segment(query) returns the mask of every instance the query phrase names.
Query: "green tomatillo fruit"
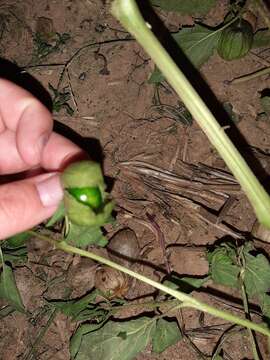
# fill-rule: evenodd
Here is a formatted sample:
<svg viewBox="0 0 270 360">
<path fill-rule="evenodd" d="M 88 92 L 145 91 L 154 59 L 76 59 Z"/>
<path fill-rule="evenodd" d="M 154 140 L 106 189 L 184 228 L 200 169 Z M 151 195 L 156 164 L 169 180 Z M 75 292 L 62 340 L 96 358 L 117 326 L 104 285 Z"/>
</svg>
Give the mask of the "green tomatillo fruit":
<svg viewBox="0 0 270 360">
<path fill-rule="evenodd" d="M 252 27 L 249 22 L 243 19 L 239 19 L 234 22 L 229 26 L 222 31 L 219 39 L 217 47 L 217 51 L 220 57 L 228 61 L 236 59 L 239 59 L 243 57 L 248 53 L 252 46 L 253 38 L 253 31 Z"/>
<path fill-rule="evenodd" d="M 101 193 L 98 187 L 87 187 L 79 188 L 75 187 L 77 188 L 68 188 L 67 191 L 78 201 L 84 204 L 89 206 L 94 209 L 98 209 L 102 204 L 102 198 Z"/>
<path fill-rule="evenodd" d="M 61 176 L 61 181 L 64 188 L 64 202 L 66 214 L 71 222 L 77 225 L 84 226 L 102 226 L 110 220 L 114 204 L 108 199 L 108 195 L 105 191 L 106 187 L 100 165 L 93 161 L 86 160 L 70 164 L 65 170 Z"/>
</svg>

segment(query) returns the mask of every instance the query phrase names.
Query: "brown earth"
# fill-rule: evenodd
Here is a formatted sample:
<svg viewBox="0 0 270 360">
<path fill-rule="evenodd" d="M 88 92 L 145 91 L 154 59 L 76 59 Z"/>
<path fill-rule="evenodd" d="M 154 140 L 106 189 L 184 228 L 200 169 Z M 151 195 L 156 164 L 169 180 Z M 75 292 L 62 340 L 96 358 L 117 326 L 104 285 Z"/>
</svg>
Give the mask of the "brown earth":
<svg viewBox="0 0 270 360">
<path fill-rule="evenodd" d="M 117 224 L 106 228 L 109 238 L 119 229 L 128 226 L 136 232 L 141 248 L 148 247 L 144 259 L 163 268 L 166 261 L 156 235 L 147 217 L 147 213 L 152 214 L 165 237 L 170 268 L 179 274 L 205 275 L 209 269 L 205 256 L 205 248 L 228 233 L 201 218 L 196 212 L 185 206 L 183 202 L 167 198 L 147 183 L 147 177 L 134 177 L 131 167 L 123 164 L 128 161 L 142 161 L 173 172 L 181 176 L 183 172 L 183 160 L 189 164 L 205 164 L 214 168 L 227 169 L 196 123 L 186 128 L 175 113 L 161 112 L 161 108 L 154 106 L 155 87 L 147 81 L 154 66 L 150 58 L 141 48 L 121 27 L 110 14 L 108 2 L 96 0 L 37 1 L 27 0 L 22 2 L 0 2 L 0 27 L 0 56 L 23 68 L 47 90 L 49 82 L 55 89 L 63 73 L 60 90 L 71 93 L 69 104 L 75 111 L 71 117 L 64 107 L 54 115 L 57 129 L 80 143 L 93 158 L 102 160 L 105 174 L 113 180 L 113 195 L 118 205 Z M 2 319 L 0 325 L 0 359 L 5 360 L 18 359 L 69 360 L 69 339 L 78 324 L 62 315 L 57 314 L 31 354 L 31 346 L 39 333 L 48 322 L 49 314 L 45 299 L 62 299 L 68 296 L 75 298 L 87 293 L 93 286 L 96 264 L 62 253 L 34 240 L 29 243 L 29 259 L 26 265 L 15 270 L 16 281 L 26 308 L 32 315 L 26 316 L 16 312 Z M 259 101 L 260 91 L 270 87 L 269 77 L 264 76 L 239 85 L 227 85 L 225 81 L 259 69 L 267 59 L 269 52 L 263 51 L 250 54 L 243 59 L 227 63 L 215 55 L 201 68 L 201 75 L 220 103 L 230 102 L 239 119 L 228 131 L 240 147 L 238 131 L 246 144 L 268 153 L 270 128 L 269 122 L 256 120 L 257 113 L 261 111 Z M 182 323 L 188 337 L 157 356 L 152 353 L 150 345 L 137 359 L 200 359 L 191 342 L 204 354 L 211 355 L 216 342 L 228 325 L 220 320 L 193 310 L 183 310 Z M 235 201 L 222 220 L 240 231 L 250 231 L 255 220 L 255 216 L 245 196 L 238 191 Z M 252 352 L 246 332 L 238 332 L 227 340 L 224 346 L 224 359 L 252 359 Z M 202 292 L 194 292 L 194 296 L 220 308 L 232 311 L 238 314 L 243 312 L 232 307 L 233 303 L 221 295 L 228 293 L 239 299 L 239 293 L 217 286 L 218 295 L 211 291 L 215 286 L 209 283 Z M 69 40 L 47 56 L 37 58 L 37 46 L 33 40 L 38 29 L 47 41 L 55 46 L 56 38 L 49 33 L 70 34 Z M 170 30 L 175 31 L 182 25 L 192 25 L 193 18 L 160 12 L 160 16 Z M 203 21 L 210 25 L 218 24 L 223 18 L 227 8 L 227 2 L 221 0 Z M 160 102 L 176 108 L 178 100 L 171 87 L 159 87 Z M 137 282 L 128 295 L 131 299 L 151 293 L 152 289 Z M 159 281 L 162 274 L 146 266 L 141 266 L 139 271 Z M 215 212 L 221 207 L 221 203 L 209 200 L 206 205 Z M 266 341 L 259 336 L 262 352 L 267 360 Z M 3 63 L 0 75 L 5 75 L 8 68 L 15 75 L 16 70 Z M 267 173 L 270 162 L 264 155 L 262 165 Z M 216 100 L 212 98 L 208 104 L 214 106 Z M 269 244 L 261 245 L 268 253 Z M 251 156 L 251 167 L 257 163 Z M 25 74 L 20 76 L 23 84 Z M 128 312 L 125 317 L 134 315 Z"/>
</svg>

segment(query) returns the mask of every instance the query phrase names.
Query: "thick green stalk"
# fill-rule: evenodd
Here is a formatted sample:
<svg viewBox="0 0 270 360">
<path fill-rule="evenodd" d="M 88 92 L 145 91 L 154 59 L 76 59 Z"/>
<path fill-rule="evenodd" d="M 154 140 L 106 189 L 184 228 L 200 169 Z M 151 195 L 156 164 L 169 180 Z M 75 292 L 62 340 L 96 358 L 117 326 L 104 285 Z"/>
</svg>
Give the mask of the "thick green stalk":
<svg viewBox="0 0 270 360">
<path fill-rule="evenodd" d="M 140 12 L 135 0 L 114 0 L 112 7 L 112 13 L 121 23 L 136 39 L 151 57 L 171 85 L 184 103 L 187 108 L 224 160 L 240 184 L 250 201 L 258 219 L 264 226 L 270 228 L 270 198 L 229 138 L 225 133 L 225 129 L 220 126 L 212 114 L 188 80 L 167 52 L 162 46 L 151 30 L 151 25 L 145 22 Z"/>
<path fill-rule="evenodd" d="M 261 333 L 268 336 L 270 339 L 270 331 L 267 327 L 261 326 L 248 320 L 240 318 L 225 311 L 219 310 L 213 307 L 201 302 L 194 298 L 180 291 L 174 290 L 147 277 L 122 266 L 108 259 L 87 251 L 69 245 L 64 241 L 57 241 L 33 231 L 29 230 L 29 234 L 49 242 L 56 248 L 60 249 L 66 252 L 80 255 L 91 259 L 111 267 L 122 272 L 147 284 L 172 296 L 183 303 L 181 307 L 189 307 L 194 308 L 225 320 L 253 330 Z"/>
</svg>

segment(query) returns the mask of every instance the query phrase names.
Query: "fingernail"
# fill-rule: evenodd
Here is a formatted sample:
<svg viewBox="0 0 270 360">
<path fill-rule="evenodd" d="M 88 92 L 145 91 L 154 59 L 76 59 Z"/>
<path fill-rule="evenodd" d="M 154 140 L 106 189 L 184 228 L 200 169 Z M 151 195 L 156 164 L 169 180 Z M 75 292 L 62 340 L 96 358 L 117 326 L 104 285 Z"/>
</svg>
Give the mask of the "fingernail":
<svg viewBox="0 0 270 360">
<path fill-rule="evenodd" d="M 52 176 L 46 179 L 41 182 L 36 184 L 36 187 L 41 201 L 44 207 L 57 206 L 63 197 L 63 192 L 60 181 L 59 175 L 52 175 Z"/>
</svg>

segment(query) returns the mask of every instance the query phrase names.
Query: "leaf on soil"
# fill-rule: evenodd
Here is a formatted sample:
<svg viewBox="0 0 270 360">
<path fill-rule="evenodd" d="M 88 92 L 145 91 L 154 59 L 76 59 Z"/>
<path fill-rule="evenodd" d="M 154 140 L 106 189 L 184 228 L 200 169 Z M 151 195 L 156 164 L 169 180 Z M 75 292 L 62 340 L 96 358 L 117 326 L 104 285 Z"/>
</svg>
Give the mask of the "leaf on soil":
<svg viewBox="0 0 270 360">
<path fill-rule="evenodd" d="M 5 240 L 2 244 L 2 246 L 3 258 L 4 262 L 9 262 L 12 266 L 21 265 L 27 261 L 27 257 L 28 253 L 27 248 L 25 245 L 26 241 L 32 237 L 28 232 L 22 232 Z M 0 258 L 0 264 L 2 263 L 1 256 Z"/>
<path fill-rule="evenodd" d="M 194 277 L 182 277 L 174 276 L 175 275 L 171 276 L 169 280 L 165 280 L 163 284 L 168 287 L 172 289 L 179 290 L 188 294 L 195 290 L 196 289 L 200 288 L 203 284 L 209 280 L 209 276 L 206 276 L 202 278 Z"/>
<path fill-rule="evenodd" d="M 261 29 L 256 32 L 253 38 L 252 48 L 269 47 L 270 45 L 270 31 L 267 29 Z"/>
<path fill-rule="evenodd" d="M 14 249 L 19 248 L 24 246 L 27 240 L 28 240 L 33 236 L 26 231 L 15 235 L 5 240 L 2 244 L 2 248 Z"/>
<path fill-rule="evenodd" d="M 102 327 L 94 331 L 92 331 L 82 336 L 80 345 L 76 356 L 75 357 L 76 360 L 131 360 L 135 358 L 137 354 L 143 351 L 152 338 L 156 325 L 156 321 L 150 318 L 144 317 L 138 319 L 120 322 L 113 321 L 109 321 Z"/>
<path fill-rule="evenodd" d="M 98 226 L 79 226 L 73 223 L 70 223 L 69 233 L 65 239 L 67 242 L 75 246 L 84 248 L 85 247 L 89 245 L 95 245 L 103 247 L 107 245 L 108 241 L 105 236 L 104 236 L 100 227 Z"/>
<path fill-rule="evenodd" d="M 221 33 L 220 29 L 214 30 L 202 25 L 196 24 L 195 26 L 182 28 L 179 32 L 173 35 L 174 39 L 180 48 L 194 66 L 194 67 L 199 68 L 212 56 L 217 46 L 218 41 Z M 149 80 L 150 83 L 154 83 L 161 82 L 164 78 L 159 70 L 156 68 L 150 77 Z"/>
<path fill-rule="evenodd" d="M 264 112 L 268 115 L 270 115 L 270 96 L 266 95 L 260 98 L 260 102 Z"/>
<path fill-rule="evenodd" d="M 58 207 L 56 211 L 53 215 L 48 221 L 45 226 L 47 227 L 51 227 L 52 226 L 56 223 L 60 221 L 64 218 L 65 214 L 65 210 L 64 203 L 63 200 Z"/>
<path fill-rule="evenodd" d="M 237 123 L 239 122 L 239 118 L 238 114 L 235 113 L 233 109 L 233 105 L 229 102 L 226 102 L 222 103 L 223 108 L 227 114 L 229 118 L 233 123 Z"/>
<path fill-rule="evenodd" d="M 16 285 L 15 279 L 11 267 L 7 265 L 3 262 L 3 255 L 2 258 L 2 272 L 0 276 L 0 298 L 7 300 L 9 304 L 10 305 L 18 311 L 24 313 L 25 313 L 24 305 L 23 305 L 21 297 Z"/>
<path fill-rule="evenodd" d="M 270 295 L 268 294 L 263 294 L 263 295 L 259 297 L 260 307 L 263 314 L 270 322 Z"/>
<path fill-rule="evenodd" d="M 250 249 L 247 251 L 244 250 L 245 263 L 244 282 L 246 291 L 249 297 L 255 297 L 259 298 L 259 297 L 264 295 L 270 288 L 270 265 L 268 260 L 263 254 L 253 255 L 249 253 Z"/>
<path fill-rule="evenodd" d="M 104 320 L 108 313 L 108 311 L 102 308 L 97 304 L 95 304 L 95 300 L 97 295 L 97 291 L 94 291 L 78 300 L 56 301 L 48 301 L 52 305 L 62 313 L 70 317 L 74 320 L 78 321 L 82 321 L 94 319 L 96 321 L 100 322 Z"/>
<path fill-rule="evenodd" d="M 16 249 L 7 249 L 3 248 L 2 250 L 3 252 L 3 256 L 4 262 L 8 262 L 11 263 L 12 266 L 16 266 L 24 264 L 27 260 L 28 256 L 28 252 L 26 246 L 21 247 Z M 0 257 L 0 259 L 0 265 L 2 262 Z"/>
<path fill-rule="evenodd" d="M 69 347 L 71 358 L 72 359 L 77 359 L 76 355 L 77 355 L 80 349 L 81 343 L 84 335 L 97 330 L 103 326 L 103 321 L 102 323 L 96 324 L 82 324 L 76 331 L 71 338 Z"/>
<path fill-rule="evenodd" d="M 210 267 L 210 275 L 212 279 L 215 283 L 236 288 L 239 286 L 238 280 L 240 269 L 237 264 L 236 253 L 236 249 L 230 245 L 226 244 L 220 246 L 213 251 L 208 254 L 208 259 Z"/>
<path fill-rule="evenodd" d="M 153 350 L 155 353 L 159 353 L 163 352 L 166 348 L 178 342 L 182 338 L 178 325 L 176 321 L 168 321 L 162 318 L 157 321 L 155 332 L 154 332 L 152 340 Z"/>
<path fill-rule="evenodd" d="M 204 14 L 208 13 L 211 8 L 215 5 L 216 1 L 217 0 L 179 0 L 151 0 L 152 5 L 157 6 L 164 10 L 171 11 L 180 12 L 183 14 L 191 15 L 194 14 Z"/>
</svg>

